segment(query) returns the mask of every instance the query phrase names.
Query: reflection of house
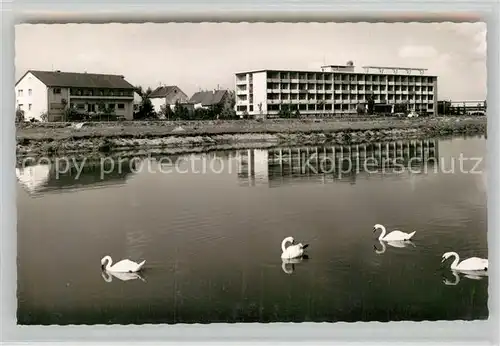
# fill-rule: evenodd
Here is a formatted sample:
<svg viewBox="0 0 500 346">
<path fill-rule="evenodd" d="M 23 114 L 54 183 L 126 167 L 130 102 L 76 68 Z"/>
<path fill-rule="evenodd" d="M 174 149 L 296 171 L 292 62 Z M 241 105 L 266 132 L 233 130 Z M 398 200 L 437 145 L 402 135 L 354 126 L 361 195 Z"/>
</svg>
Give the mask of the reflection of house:
<svg viewBox="0 0 500 346">
<path fill-rule="evenodd" d="M 49 180 L 50 172 L 50 165 L 35 165 L 22 168 L 16 168 L 16 175 L 20 185 L 24 187 L 27 191 L 31 193 L 35 192 L 41 188 Z"/>
<path fill-rule="evenodd" d="M 248 181 L 249 185 L 253 185 L 264 182 L 270 186 L 276 186 L 297 181 L 311 182 L 342 181 L 355 182 L 357 176 L 361 174 L 373 174 L 391 175 L 411 168 L 414 172 L 421 171 L 422 167 L 439 167 L 437 142 L 430 140 L 412 140 L 370 144 L 351 145 L 347 146 L 280 148 L 265 150 L 252 150 L 240 151 L 237 156 L 239 164 L 238 177 L 243 182 Z"/>
<path fill-rule="evenodd" d="M 73 165 L 69 168 L 60 164 L 58 173 L 56 164 L 39 164 L 16 168 L 16 174 L 19 182 L 30 194 L 45 193 L 50 192 L 73 191 L 76 189 L 87 189 L 119 184 L 123 184 L 132 173 L 136 166 L 135 161 L 125 160 L 123 159 L 115 165 L 96 162 L 85 164 L 83 168 L 79 165 Z M 80 168 L 80 171 L 76 168 Z"/>
<path fill-rule="evenodd" d="M 227 90 L 216 90 L 212 91 L 203 91 L 197 92 L 191 97 L 190 102 L 194 104 L 196 108 L 215 109 L 214 108 L 218 107 L 222 110 L 231 108 L 231 93 Z"/>
<path fill-rule="evenodd" d="M 188 97 L 179 87 L 175 86 L 160 86 L 151 93 L 149 97 L 154 107 L 155 112 L 159 113 L 161 109 L 161 106 L 165 106 L 167 105 L 174 106 L 177 101 L 181 103 L 185 103 L 188 101 Z"/>
<path fill-rule="evenodd" d="M 115 114 L 119 117 L 123 117 L 129 120 L 133 119 L 134 97 L 134 87 L 120 75 L 64 72 L 58 71 L 42 71 L 28 70 L 15 85 L 16 101 L 16 107 L 25 112 L 25 119 L 35 118 L 42 121 L 42 114 L 47 114 L 47 121 L 59 121 L 64 120 L 64 111 L 68 106 L 73 107 L 78 111 L 91 113 L 100 111 L 98 105 L 103 104 L 108 109 L 113 109 Z"/>
</svg>

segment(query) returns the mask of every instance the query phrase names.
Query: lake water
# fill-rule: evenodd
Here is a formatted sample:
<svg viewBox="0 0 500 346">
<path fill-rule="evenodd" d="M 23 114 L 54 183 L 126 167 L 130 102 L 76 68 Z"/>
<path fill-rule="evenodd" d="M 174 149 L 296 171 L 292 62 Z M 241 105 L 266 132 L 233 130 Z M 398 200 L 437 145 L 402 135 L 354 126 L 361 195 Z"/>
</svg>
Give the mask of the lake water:
<svg viewBox="0 0 500 346">
<path fill-rule="evenodd" d="M 83 172 L 79 163 L 69 172 L 62 162 L 18 167 L 18 324 L 110 324 L 239 322 L 366 321 L 487 319 L 488 280 L 453 275 L 450 269 L 451 259 L 441 264 L 443 252 L 456 251 L 463 258 L 473 256 L 487 257 L 486 164 L 486 139 L 476 137 L 433 140 L 381 143 L 366 147 L 310 147 L 214 152 L 185 156 L 149 157 L 132 160 L 124 154 L 119 161 L 86 160 Z M 140 279 L 125 281 L 101 271 L 100 259 L 109 254 L 115 261 L 125 258 L 148 261 Z M 412 244 L 402 248 L 382 245 L 372 231 L 375 223 L 382 223 L 388 230 L 417 231 Z M 307 258 L 299 263 L 283 263 L 280 257 L 282 239 L 292 235 L 297 242 L 308 243 Z M 399 168 L 389 163 L 391 158 L 402 158 Z M 460 166 L 460 155 L 468 159 Z"/>
</svg>

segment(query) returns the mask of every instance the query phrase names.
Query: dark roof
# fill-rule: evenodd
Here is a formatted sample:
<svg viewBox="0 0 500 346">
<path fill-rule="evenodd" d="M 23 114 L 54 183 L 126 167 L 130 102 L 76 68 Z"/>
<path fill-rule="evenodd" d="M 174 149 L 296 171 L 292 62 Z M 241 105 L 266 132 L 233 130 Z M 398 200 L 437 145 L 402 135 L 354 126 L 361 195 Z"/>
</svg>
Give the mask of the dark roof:
<svg viewBox="0 0 500 346">
<path fill-rule="evenodd" d="M 174 91 L 178 90 L 182 92 L 177 86 L 160 86 L 151 93 L 149 97 L 152 98 L 165 97 L 171 93 L 172 92 L 176 92 Z"/>
<path fill-rule="evenodd" d="M 134 86 L 125 80 L 123 76 L 119 75 L 103 74 L 83 73 L 48 71 L 28 70 L 19 81 L 28 73 L 31 73 L 46 85 L 52 87 L 60 87 L 103 88 L 134 89 Z"/>
<path fill-rule="evenodd" d="M 218 90 L 214 91 L 207 91 L 197 92 L 191 97 L 190 102 L 196 103 L 200 103 L 204 106 L 207 106 L 219 104 L 228 91 L 226 90 Z"/>
</svg>

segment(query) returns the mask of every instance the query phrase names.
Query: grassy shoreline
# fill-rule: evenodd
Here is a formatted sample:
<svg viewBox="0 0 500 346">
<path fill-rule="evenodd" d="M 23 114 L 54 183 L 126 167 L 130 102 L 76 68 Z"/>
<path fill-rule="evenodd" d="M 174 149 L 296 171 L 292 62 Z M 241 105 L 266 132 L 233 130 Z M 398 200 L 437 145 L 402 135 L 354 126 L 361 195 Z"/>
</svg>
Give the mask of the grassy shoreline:
<svg viewBox="0 0 500 346">
<path fill-rule="evenodd" d="M 317 145 L 329 143 L 344 144 L 445 136 L 461 134 L 486 134 L 486 117 L 465 117 L 458 118 L 380 119 L 349 119 L 307 120 L 297 119 L 257 121 L 249 120 L 219 121 L 179 121 L 88 123 L 80 129 L 76 129 L 68 123 L 45 123 L 31 124 L 17 128 L 17 156 L 37 156 L 41 155 L 54 156 L 72 153 L 104 153 L 128 150 L 163 150 L 198 151 L 215 147 L 222 147 L 226 149 L 262 146 L 269 147 L 284 145 Z"/>
</svg>

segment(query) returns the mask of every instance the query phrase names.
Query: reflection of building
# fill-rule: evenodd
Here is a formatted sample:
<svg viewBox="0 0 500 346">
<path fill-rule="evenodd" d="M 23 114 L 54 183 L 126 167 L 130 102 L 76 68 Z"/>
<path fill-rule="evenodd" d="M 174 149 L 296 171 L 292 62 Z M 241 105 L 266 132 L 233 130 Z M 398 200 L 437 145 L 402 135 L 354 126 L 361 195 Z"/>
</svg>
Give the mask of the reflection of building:
<svg viewBox="0 0 500 346">
<path fill-rule="evenodd" d="M 330 181 L 344 181 L 353 183 L 360 174 L 392 175 L 406 171 L 420 172 L 438 167 L 438 146 L 436 140 L 411 140 L 409 141 L 397 141 L 371 144 L 337 145 L 326 147 L 305 147 L 281 148 L 266 150 L 247 150 L 238 152 L 239 162 L 238 176 L 241 182 L 247 180 L 249 185 L 266 183 L 271 186 L 276 186 L 286 183 L 305 181 L 315 181 L 323 183 Z"/>
<path fill-rule="evenodd" d="M 238 177 L 242 179 L 248 179 L 248 183 L 251 185 L 255 185 L 256 182 L 261 183 L 267 183 L 269 178 L 269 163 L 268 150 L 252 149 L 237 152 L 238 172 Z"/>
<path fill-rule="evenodd" d="M 16 173 L 19 183 L 31 194 L 70 190 L 103 187 L 111 185 L 123 184 L 136 167 L 136 161 L 121 159 L 121 161 L 117 160 L 115 164 L 97 161 L 87 163 L 82 167 L 80 162 L 76 164 L 71 164 L 67 167 L 59 162 L 59 166 L 54 162 L 50 163 L 32 165 L 16 168 Z"/>
</svg>

